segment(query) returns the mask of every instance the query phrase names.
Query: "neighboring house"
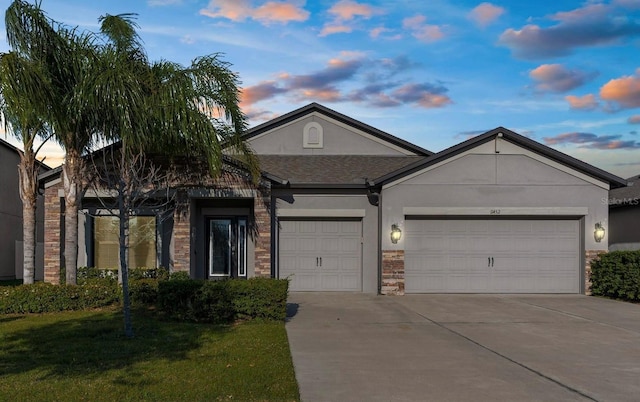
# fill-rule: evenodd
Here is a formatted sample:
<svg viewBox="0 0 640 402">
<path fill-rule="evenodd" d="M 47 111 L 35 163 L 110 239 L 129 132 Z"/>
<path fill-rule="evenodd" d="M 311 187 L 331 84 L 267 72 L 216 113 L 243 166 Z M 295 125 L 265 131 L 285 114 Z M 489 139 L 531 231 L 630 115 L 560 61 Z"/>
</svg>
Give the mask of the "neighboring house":
<svg viewBox="0 0 640 402">
<path fill-rule="evenodd" d="M 246 139 L 259 157 L 263 174 L 260 185 L 252 186 L 242 168 L 229 159 L 221 178 L 213 180 L 185 169 L 180 208 L 161 213 L 140 213 L 146 232 L 136 235 L 148 240 L 140 250 L 132 250 L 146 263 L 163 265 L 199 278 L 270 276 L 291 279 L 291 291 L 341 291 L 392 294 L 415 293 L 588 293 L 589 262 L 599 252 L 607 250 L 607 235 L 598 243 L 594 238 L 594 225 L 608 221 L 608 189 L 625 186 L 625 180 L 501 127 L 435 154 L 335 111 L 314 103 L 248 130 Z M 43 178 L 46 201 L 45 275 L 48 281 L 57 282 L 60 266 L 62 193 L 59 175 L 50 174 Z M 103 231 L 109 220 L 101 218 L 98 204 L 87 194 L 81 219 L 80 261 L 96 266 L 114 256 L 113 239 Z"/>
<path fill-rule="evenodd" d="M 22 151 L 0 138 L 0 184 L 3 189 L 0 194 L 0 280 L 17 279 L 23 279 L 23 257 L 22 240 L 23 236 L 22 203 L 19 192 L 18 166 L 20 162 L 20 155 Z M 37 204 L 36 227 L 36 237 L 37 241 L 36 252 L 36 261 L 35 280 L 43 280 L 43 254 L 44 226 L 43 197 L 39 196 Z M 51 170 L 46 164 L 38 162 L 41 173 Z"/>
<path fill-rule="evenodd" d="M 617 188 L 613 189 L 609 192 L 609 225 L 610 229 L 609 246 L 609 251 L 620 250 L 640 250 L 640 175 L 628 179 L 628 187 Z"/>
</svg>

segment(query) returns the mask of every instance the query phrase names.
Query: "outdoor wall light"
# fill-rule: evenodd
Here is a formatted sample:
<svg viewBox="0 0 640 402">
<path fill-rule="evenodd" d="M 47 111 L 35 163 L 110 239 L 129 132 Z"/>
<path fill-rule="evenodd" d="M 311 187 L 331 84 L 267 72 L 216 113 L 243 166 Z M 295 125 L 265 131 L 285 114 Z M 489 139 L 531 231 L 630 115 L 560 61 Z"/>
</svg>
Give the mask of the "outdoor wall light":
<svg viewBox="0 0 640 402">
<path fill-rule="evenodd" d="M 594 238 L 596 242 L 601 242 L 605 235 L 605 229 L 600 222 L 599 222 L 595 224 L 594 234 Z"/>
<path fill-rule="evenodd" d="M 391 236 L 391 241 L 393 244 L 397 244 L 399 240 L 400 240 L 402 236 L 402 232 L 398 225 L 396 224 L 392 224 L 390 238 Z"/>
</svg>

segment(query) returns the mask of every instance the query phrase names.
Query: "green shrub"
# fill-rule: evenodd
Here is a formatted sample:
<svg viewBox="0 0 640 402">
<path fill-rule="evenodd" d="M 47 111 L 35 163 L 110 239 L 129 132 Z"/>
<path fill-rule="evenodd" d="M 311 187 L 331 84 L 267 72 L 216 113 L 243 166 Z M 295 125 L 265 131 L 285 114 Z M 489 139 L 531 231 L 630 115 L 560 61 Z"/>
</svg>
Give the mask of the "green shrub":
<svg viewBox="0 0 640 402">
<path fill-rule="evenodd" d="M 129 292 L 132 303 L 137 304 L 152 305 L 156 303 L 158 299 L 159 279 L 134 279 L 129 282 Z"/>
<path fill-rule="evenodd" d="M 246 280 L 231 280 L 228 284 L 230 294 L 233 301 L 234 310 L 237 318 L 255 318 L 277 320 L 284 320 L 286 317 L 286 305 L 289 281 L 284 279 L 280 280 L 265 278 L 253 278 Z"/>
<path fill-rule="evenodd" d="M 195 294 L 203 285 L 205 281 L 199 280 L 191 280 L 171 279 L 168 281 L 160 282 L 159 285 L 157 306 L 159 310 L 165 313 L 171 318 L 183 320 L 196 320 L 194 308 L 195 298 Z"/>
<path fill-rule="evenodd" d="M 44 283 L 40 283 L 3 288 L 0 292 L 0 314 L 12 314 L 39 313 L 96 308 L 107 306 L 119 302 L 120 292 L 117 284 L 110 284 L 91 282 L 81 286 L 55 285 Z"/>
<path fill-rule="evenodd" d="M 189 273 L 184 271 L 178 271 L 170 273 L 169 278 L 171 280 L 189 280 L 191 279 Z"/>
<path fill-rule="evenodd" d="M 246 319 L 261 319 L 284 320 L 286 316 L 286 304 L 289 281 L 265 278 L 255 278 L 247 280 L 235 279 L 216 281 L 174 279 L 158 283 L 158 309 L 173 319 L 195 321 L 225 323 L 237 318 Z"/>
<path fill-rule="evenodd" d="M 591 265 L 591 270 L 592 294 L 597 295 L 633 301 L 640 301 L 640 251 L 614 251 L 607 253 L 601 254 L 598 259 L 594 260 Z"/>
</svg>

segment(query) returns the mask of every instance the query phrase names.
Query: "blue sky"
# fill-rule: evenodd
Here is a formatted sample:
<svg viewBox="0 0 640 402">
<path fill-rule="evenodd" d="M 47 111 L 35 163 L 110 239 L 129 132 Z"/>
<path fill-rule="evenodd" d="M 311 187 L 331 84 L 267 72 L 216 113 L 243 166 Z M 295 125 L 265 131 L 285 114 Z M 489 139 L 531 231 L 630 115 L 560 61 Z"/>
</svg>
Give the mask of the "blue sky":
<svg viewBox="0 0 640 402">
<path fill-rule="evenodd" d="M 161 0 L 43 0 L 42 7 L 54 20 L 96 31 L 100 14 L 137 13 L 140 32 L 151 60 L 166 59 L 187 65 L 196 56 L 220 52 L 242 79 L 244 110 L 253 126 L 314 101 L 435 152 L 500 125 L 625 178 L 640 172 L 640 0 L 572 1 L 511 1 L 423 0 L 365 1 Z M 46 147 L 47 162 L 55 167 L 59 151 L 52 146 Z M 3 35 L 0 51 L 9 50 Z M 5 10 L 10 1 L 0 0 L 0 9 Z"/>
</svg>

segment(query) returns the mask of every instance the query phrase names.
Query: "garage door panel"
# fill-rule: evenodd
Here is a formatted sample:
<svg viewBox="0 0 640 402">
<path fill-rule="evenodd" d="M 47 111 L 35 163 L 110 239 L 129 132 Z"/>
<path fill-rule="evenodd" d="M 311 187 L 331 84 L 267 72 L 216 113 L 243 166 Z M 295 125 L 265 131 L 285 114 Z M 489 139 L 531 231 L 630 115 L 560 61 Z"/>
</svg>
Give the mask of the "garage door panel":
<svg viewBox="0 0 640 402">
<path fill-rule="evenodd" d="M 280 221 L 280 227 L 286 229 L 279 232 L 279 278 L 290 277 L 291 281 L 290 287 L 291 291 L 360 291 L 362 287 L 361 281 L 362 273 L 361 239 L 362 231 L 362 221 L 316 220 L 303 220 L 299 221 Z"/>
<path fill-rule="evenodd" d="M 578 293 L 580 289 L 580 259 L 579 224 L 577 220 L 466 220 L 462 219 L 440 220 L 406 220 L 405 277 L 406 293 L 434 292 L 513 293 Z"/>
</svg>

